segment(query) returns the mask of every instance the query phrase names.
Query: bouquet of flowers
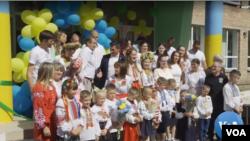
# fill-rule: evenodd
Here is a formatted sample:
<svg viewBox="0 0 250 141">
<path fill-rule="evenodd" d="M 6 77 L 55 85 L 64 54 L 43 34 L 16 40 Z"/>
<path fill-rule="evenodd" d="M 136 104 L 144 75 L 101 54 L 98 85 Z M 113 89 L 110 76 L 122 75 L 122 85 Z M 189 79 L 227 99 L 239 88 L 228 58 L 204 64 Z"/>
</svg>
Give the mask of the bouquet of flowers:
<svg viewBox="0 0 250 141">
<path fill-rule="evenodd" d="M 188 112 L 193 112 L 194 108 L 196 104 L 196 95 L 192 94 L 188 94 L 185 96 L 185 100 L 186 110 Z M 191 123 L 191 119 L 189 119 L 188 122 L 188 127 L 190 127 Z"/>
<path fill-rule="evenodd" d="M 116 104 L 117 104 L 118 109 L 116 110 L 118 110 L 117 121 L 118 124 L 124 124 L 125 120 L 125 116 L 129 111 L 131 108 L 131 106 L 125 101 L 127 100 L 122 99 L 120 100 L 118 100 Z M 120 129 L 118 129 L 118 141 L 120 138 Z"/>
<path fill-rule="evenodd" d="M 163 101 L 159 101 L 157 102 L 156 100 L 152 100 L 146 103 L 147 110 L 148 108 L 149 113 L 156 113 L 155 116 L 155 120 L 158 122 L 159 120 L 159 116 L 160 112 L 159 114 L 160 110 L 159 106 L 162 102 Z M 154 122 L 151 124 L 157 129 L 159 125 L 159 123 Z"/>
</svg>

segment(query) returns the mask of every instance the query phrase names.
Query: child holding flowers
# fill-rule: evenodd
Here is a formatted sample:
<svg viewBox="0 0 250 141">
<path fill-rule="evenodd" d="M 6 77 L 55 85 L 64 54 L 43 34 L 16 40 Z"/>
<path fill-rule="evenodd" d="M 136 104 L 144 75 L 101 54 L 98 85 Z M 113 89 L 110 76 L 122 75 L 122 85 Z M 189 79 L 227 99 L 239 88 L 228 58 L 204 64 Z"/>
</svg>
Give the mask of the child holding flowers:
<svg viewBox="0 0 250 141">
<path fill-rule="evenodd" d="M 154 77 L 152 72 L 151 69 L 151 64 L 154 60 L 154 54 L 152 52 L 149 52 L 142 54 L 140 57 L 142 68 L 144 72 L 143 75 L 146 75 L 144 76 L 146 79 L 145 83 L 144 81 L 144 86 L 151 86 L 155 85 Z"/>
</svg>

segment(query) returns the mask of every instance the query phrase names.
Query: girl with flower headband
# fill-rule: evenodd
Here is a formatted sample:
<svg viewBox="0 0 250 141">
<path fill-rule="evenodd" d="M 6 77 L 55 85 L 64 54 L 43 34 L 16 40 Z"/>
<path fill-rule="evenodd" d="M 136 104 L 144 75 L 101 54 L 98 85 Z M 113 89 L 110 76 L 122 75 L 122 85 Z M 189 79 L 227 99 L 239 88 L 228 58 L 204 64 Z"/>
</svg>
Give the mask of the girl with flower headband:
<svg viewBox="0 0 250 141">
<path fill-rule="evenodd" d="M 75 79 L 75 80 L 78 85 L 77 93 L 76 93 L 75 97 L 77 101 L 80 105 L 81 107 L 82 105 L 80 101 L 79 102 L 80 98 L 80 95 L 81 91 L 85 90 L 84 86 L 82 82 L 83 82 L 80 76 L 79 77 L 79 73 L 80 73 L 82 69 L 82 65 L 83 59 L 80 57 L 78 57 L 78 58 L 72 61 L 71 62 L 66 75 L 64 79 L 64 80 L 69 79 Z"/>
<path fill-rule="evenodd" d="M 99 123 L 101 131 L 101 135 L 99 139 L 99 141 L 108 141 L 113 140 L 110 138 L 112 138 L 110 133 L 109 130 L 110 129 L 112 125 L 110 113 L 110 109 L 109 109 L 108 105 L 105 104 L 106 96 L 106 90 L 100 90 L 99 88 L 95 87 L 94 90 L 93 100 L 94 104 L 91 109 L 92 109 L 93 113 L 98 115 L 97 118 L 97 120 Z"/>
<path fill-rule="evenodd" d="M 74 97 L 77 91 L 78 87 L 78 85 L 75 79 L 67 79 L 69 80 L 65 80 L 62 86 L 62 98 L 59 99 L 56 104 L 56 108 L 57 126 L 58 128 L 57 133 L 59 140 L 60 141 L 70 140 L 71 141 L 76 141 L 80 140 L 80 134 L 83 127 L 83 121 L 81 120 L 80 107 L 75 98 L 76 97 Z"/>
<path fill-rule="evenodd" d="M 111 76 L 106 83 L 106 85 L 110 83 L 113 83 L 116 87 L 116 99 L 119 100 L 122 98 L 126 98 L 128 95 L 128 91 L 130 88 L 133 82 L 132 78 L 131 77 L 127 75 L 127 67 L 125 62 L 119 61 L 114 64 L 115 71 L 115 75 Z"/>
<path fill-rule="evenodd" d="M 61 52 L 61 54 L 56 56 L 54 62 L 58 62 L 64 65 L 65 66 L 65 70 L 67 70 L 67 69 L 70 64 L 71 58 L 75 52 L 75 50 L 79 48 L 80 46 L 81 48 L 81 44 L 79 43 L 67 43 L 66 45 L 65 43 Z"/>
<path fill-rule="evenodd" d="M 141 64 L 141 58 L 140 60 L 141 55 L 147 53 L 149 50 L 149 44 L 145 41 L 144 41 L 140 43 L 139 46 L 140 51 L 137 53 L 137 63 Z"/>
<path fill-rule="evenodd" d="M 140 87 L 144 85 L 145 76 L 144 78 L 143 73 L 143 71 L 141 67 L 141 65 L 136 62 L 137 60 L 137 53 L 135 49 L 133 48 L 135 47 L 131 47 L 127 50 L 126 55 L 126 60 L 125 60 L 127 67 L 127 75 L 128 75 L 132 78 L 133 82 L 132 87 L 136 87 L 136 88 L 140 89 Z"/>
<path fill-rule="evenodd" d="M 154 60 L 154 56 L 152 52 L 147 52 L 143 54 L 140 57 L 142 68 L 144 72 L 143 74 L 145 78 L 147 78 L 144 84 L 144 86 L 150 86 L 155 85 L 154 77 L 153 76 L 153 72 L 151 70 L 151 64 Z"/>
</svg>

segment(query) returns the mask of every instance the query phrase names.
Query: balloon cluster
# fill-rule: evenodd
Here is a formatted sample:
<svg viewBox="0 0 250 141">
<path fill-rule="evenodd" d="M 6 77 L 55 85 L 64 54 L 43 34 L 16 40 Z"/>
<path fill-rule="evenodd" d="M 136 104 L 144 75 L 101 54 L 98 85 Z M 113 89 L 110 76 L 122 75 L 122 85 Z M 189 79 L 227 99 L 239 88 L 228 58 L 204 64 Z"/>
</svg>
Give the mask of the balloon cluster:
<svg viewBox="0 0 250 141">
<path fill-rule="evenodd" d="M 72 25 L 76 25 L 78 24 L 80 20 L 80 16 L 75 12 L 79 9 L 80 9 L 82 3 L 79 1 L 59 1 L 55 3 L 53 2 L 47 2 L 44 7 L 51 10 L 53 14 L 53 23 L 55 23 L 59 28 L 66 29 Z"/>
<path fill-rule="evenodd" d="M 32 118 L 33 104 L 32 100 L 31 99 L 31 94 L 29 86 L 27 82 L 28 81 L 24 82 L 21 86 L 21 87 L 16 85 L 12 86 L 13 102 L 14 111 L 22 115 L 27 116 L 31 118 Z M 27 114 L 28 111 L 28 116 Z"/>
<path fill-rule="evenodd" d="M 146 21 L 141 19 L 139 22 L 139 26 L 133 28 L 133 31 L 136 35 L 143 34 L 147 36 L 151 34 L 152 33 L 152 29 L 148 27 L 146 27 Z"/>
<path fill-rule="evenodd" d="M 29 57 L 30 51 L 26 52 L 19 52 L 16 56 L 16 58 L 12 58 L 11 62 L 12 68 L 13 73 L 14 71 L 13 76 L 13 80 L 17 83 L 21 83 L 25 81 L 26 79 L 27 81 L 26 73 L 27 75 L 27 70 L 29 59 Z"/>
</svg>

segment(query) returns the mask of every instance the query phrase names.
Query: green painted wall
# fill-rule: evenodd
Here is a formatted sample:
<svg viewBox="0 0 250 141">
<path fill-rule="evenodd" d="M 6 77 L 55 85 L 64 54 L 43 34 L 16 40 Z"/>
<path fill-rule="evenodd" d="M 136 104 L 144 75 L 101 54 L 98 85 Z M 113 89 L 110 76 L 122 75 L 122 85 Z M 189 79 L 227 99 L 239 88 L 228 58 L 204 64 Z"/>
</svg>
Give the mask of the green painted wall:
<svg viewBox="0 0 250 141">
<path fill-rule="evenodd" d="M 168 38 L 173 37 L 177 40 L 173 46 L 177 48 L 179 45 L 183 45 L 187 47 L 190 39 L 191 33 L 191 25 L 193 9 L 193 2 L 189 1 L 178 1 L 174 2 L 170 1 L 157 1 L 155 2 L 155 6 L 158 10 L 158 14 L 155 18 L 154 23 L 154 47 L 157 48 L 157 45 L 162 42 L 166 43 L 168 39 Z"/>
</svg>

